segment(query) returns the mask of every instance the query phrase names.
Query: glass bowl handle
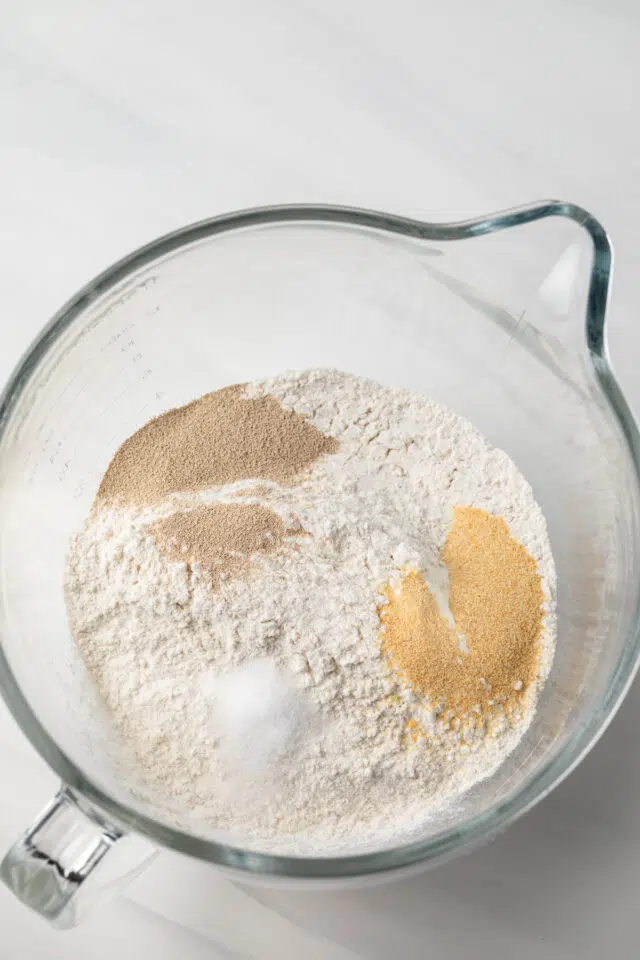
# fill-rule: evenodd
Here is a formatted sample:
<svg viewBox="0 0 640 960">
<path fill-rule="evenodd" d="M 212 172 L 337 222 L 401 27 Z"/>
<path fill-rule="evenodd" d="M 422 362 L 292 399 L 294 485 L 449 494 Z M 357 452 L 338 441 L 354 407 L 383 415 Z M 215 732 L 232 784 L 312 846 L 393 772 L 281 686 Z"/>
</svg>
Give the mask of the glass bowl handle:
<svg viewBox="0 0 640 960">
<path fill-rule="evenodd" d="M 116 894 L 155 857 L 156 851 L 145 840 L 122 832 L 102 820 L 66 787 L 62 787 L 58 794 L 23 837 L 9 850 L 0 866 L 0 878 L 17 897 L 56 927 L 66 929 L 77 925 L 95 905 Z"/>
</svg>

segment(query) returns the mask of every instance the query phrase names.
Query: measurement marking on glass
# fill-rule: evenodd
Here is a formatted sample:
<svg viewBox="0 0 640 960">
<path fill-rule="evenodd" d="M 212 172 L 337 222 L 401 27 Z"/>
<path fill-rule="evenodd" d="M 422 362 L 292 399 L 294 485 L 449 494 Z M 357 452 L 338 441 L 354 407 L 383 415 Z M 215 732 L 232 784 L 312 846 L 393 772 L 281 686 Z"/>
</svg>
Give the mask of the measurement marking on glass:
<svg viewBox="0 0 640 960">
<path fill-rule="evenodd" d="M 72 377 L 66 384 L 54 402 L 49 409 L 48 413 L 49 415 L 54 411 L 69 388 L 81 375 L 83 371 L 81 370 Z"/>
<path fill-rule="evenodd" d="M 102 417 L 122 396 L 127 393 L 130 388 L 136 384 L 136 381 L 132 381 L 115 397 L 106 405 L 98 415 L 98 418 Z"/>
<path fill-rule="evenodd" d="M 118 377 L 128 369 L 129 364 L 126 364 L 113 373 L 110 374 L 110 378 L 114 379 Z M 74 406 L 77 400 L 81 397 L 84 392 L 87 385 L 83 384 L 79 391 L 74 395 L 71 406 Z"/>
</svg>

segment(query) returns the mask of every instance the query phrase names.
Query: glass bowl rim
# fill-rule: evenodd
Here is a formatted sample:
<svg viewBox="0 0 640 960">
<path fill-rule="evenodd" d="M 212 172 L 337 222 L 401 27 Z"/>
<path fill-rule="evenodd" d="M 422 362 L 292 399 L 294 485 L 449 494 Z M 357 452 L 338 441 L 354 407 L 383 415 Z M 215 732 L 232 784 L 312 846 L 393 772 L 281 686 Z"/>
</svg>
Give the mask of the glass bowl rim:
<svg viewBox="0 0 640 960">
<path fill-rule="evenodd" d="M 0 642 L 0 691 L 12 715 L 38 753 L 79 800 L 88 813 L 126 833 L 132 831 L 166 847 L 218 865 L 265 877 L 335 879 L 379 874 L 446 858 L 479 843 L 510 825 L 544 797 L 568 775 L 602 735 L 626 694 L 640 663 L 640 586 L 636 596 L 634 628 L 612 672 L 609 686 L 587 720 L 557 754 L 498 803 L 458 825 L 424 839 L 382 850 L 345 856 L 320 857 L 267 854 L 200 837 L 163 824 L 115 800 L 76 767 L 42 726 L 20 689 Z M 443 242 L 470 239 L 551 217 L 565 217 L 586 230 L 594 247 L 584 327 L 588 354 L 595 376 L 625 439 L 640 490 L 640 433 L 611 368 L 606 344 L 605 323 L 612 268 L 612 246 L 604 228 L 588 211 L 570 202 L 547 200 L 459 222 L 431 223 L 370 210 L 328 205 L 290 205 L 253 208 L 199 221 L 161 237 L 125 256 L 83 287 L 54 316 L 23 355 L 0 396 L 0 445 L 19 399 L 54 344 L 88 305 L 140 269 L 186 246 L 232 230 L 275 224 L 314 222 L 394 234 L 419 240 Z"/>
</svg>

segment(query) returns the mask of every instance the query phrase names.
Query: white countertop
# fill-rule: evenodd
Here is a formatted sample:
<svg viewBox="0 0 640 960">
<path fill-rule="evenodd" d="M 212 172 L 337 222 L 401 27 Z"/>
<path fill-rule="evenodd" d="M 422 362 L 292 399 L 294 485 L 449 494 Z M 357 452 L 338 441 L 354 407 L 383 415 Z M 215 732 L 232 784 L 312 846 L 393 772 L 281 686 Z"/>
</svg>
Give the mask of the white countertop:
<svg viewBox="0 0 640 960">
<path fill-rule="evenodd" d="M 576 201 L 594 212 L 611 232 L 617 255 L 611 314 L 611 350 L 618 375 L 636 411 L 640 411 L 639 243 L 635 225 L 640 213 L 640 132 L 634 100 L 640 86 L 640 8 L 635 0 L 544 0 L 516 3 L 511 0 L 394 0 L 245 0 L 237 5 L 216 0 L 9 0 L 0 6 L 0 249 L 3 267 L 0 288 L 0 378 L 4 380 L 22 350 L 57 307 L 93 274 L 141 243 L 191 220 L 237 208 L 276 202 L 333 202 L 367 206 L 433 219 L 476 214 L 548 196 Z M 637 891 L 640 884 L 640 768 L 636 748 L 640 717 L 640 687 L 636 683 L 617 718 L 588 759 L 553 795 L 489 847 L 414 880 L 348 893 L 300 894 L 271 889 L 242 890 L 203 866 L 166 853 L 123 898 L 74 933 L 55 934 L 0 889 L 2 960 L 23 957 L 107 958 L 304 957 L 331 960 L 398 958 L 580 960 L 636 957 Z M 0 839 L 4 845 L 44 804 L 56 783 L 2 709 L 0 713 Z"/>
</svg>

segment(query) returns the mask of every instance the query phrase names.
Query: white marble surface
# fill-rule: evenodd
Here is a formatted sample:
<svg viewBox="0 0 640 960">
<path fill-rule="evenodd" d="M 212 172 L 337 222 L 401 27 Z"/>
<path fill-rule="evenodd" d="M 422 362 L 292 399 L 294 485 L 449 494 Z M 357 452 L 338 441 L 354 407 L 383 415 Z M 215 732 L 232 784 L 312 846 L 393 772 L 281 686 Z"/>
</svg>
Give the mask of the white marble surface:
<svg viewBox="0 0 640 960">
<path fill-rule="evenodd" d="M 636 410 L 640 411 L 638 292 L 640 253 L 635 224 L 640 212 L 640 133 L 634 101 L 640 87 L 640 9 L 635 0 L 538 0 L 534 2 L 433 0 L 245 0 L 234 4 L 208 0 L 5 0 L 0 6 L 0 378 L 4 378 L 40 326 L 70 293 L 115 258 L 153 236 L 202 216 L 256 204 L 291 201 L 330 201 L 369 206 L 435 219 L 477 213 L 551 195 L 574 200 L 593 210 L 612 233 L 617 255 L 610 338 L 614 364 Z M 640 773 L 635 742 L 640 720 L 640 690 L 636 684 L 611 728 L 579 770 L 545 802 L 493 845 L 419 879 L 349 894 L 304 894 L 270 890 L 241 890 L 202 866 L 166 854 L 124 898 L 76 933 L 54 934 L 0 890 L 3 960 L 24 956 L 201 958 L 400 958 L 574 960 L 636 957 L 637 891 L 640 881 Z M 0 711 L 0 839 L 4 844 L 45 801 L 54 780 Z"/>
</svg>

